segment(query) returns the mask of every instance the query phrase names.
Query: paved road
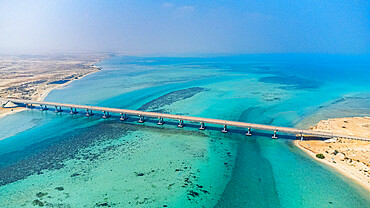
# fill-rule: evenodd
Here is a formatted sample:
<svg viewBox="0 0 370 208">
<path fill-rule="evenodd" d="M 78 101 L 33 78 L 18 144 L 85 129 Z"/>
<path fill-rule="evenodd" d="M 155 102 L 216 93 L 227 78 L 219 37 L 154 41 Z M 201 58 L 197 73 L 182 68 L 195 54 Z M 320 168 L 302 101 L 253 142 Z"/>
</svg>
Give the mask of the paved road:
<svg viewBox="0 0 370 208">
<path fill-rule="evenodd" d="M 325 138 L 330 138 L 334 137 L 352 139 L 359 140 L 370 141 L 370 138 L 359 137 L 339 134 L 309 130 L 298 129 L 294 128 L 275 126 L 242 122 L 223 120 L 198 117 L 169 114 L 131 110 L 114 108 L 100 107 L 96 106 L 80 105 L 61 103 L 38 101 L 27 100 L 13 99 L 1 99 L 3 102 L 10 101 L 16 104 L 30 104 L 37 105 L 56 106 L 60 107 L 82 109 L 96 111 L 115 113 L 156 118 L 168 119 L 195 122 L 231 126 L 243 128 L 248 128 L 261 130 L 276 131 L 291 134 L 307 135 Z"/>
</svg>

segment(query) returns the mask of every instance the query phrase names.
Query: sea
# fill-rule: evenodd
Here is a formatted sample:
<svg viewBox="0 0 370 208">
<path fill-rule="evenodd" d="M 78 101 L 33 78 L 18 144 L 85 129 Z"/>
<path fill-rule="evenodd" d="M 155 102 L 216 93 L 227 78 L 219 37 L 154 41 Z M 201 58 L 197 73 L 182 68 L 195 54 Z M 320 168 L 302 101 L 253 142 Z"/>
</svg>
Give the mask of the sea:
<svg viewBox="0 0 370 208">
<path fill-rule="evenodd" d="M 164 120 L 164 125 L 157 125 L 158 118 L 145 118 L 146 122 L 138 123 L 138 117 L 128 115 L 128 120 L 120 121 L 120 115 L 113 114 L 109 119 L 102 119 L 102 112 L 94 112 L 94 116 L 86 117 L 85 109 L 78 109 L 79 113 L 72 116 L 67 109 L 60 113 L 54 113 L 54 106 L 48 106 L 49 110 L 30 109 L 0 119 L 0 207 L 196 207 L 321 207 L 345 207 L 358 208 L 370 207 L 370 192 L 328 166 L 313 159 L 294 145 L 295 135 L 286 135 L 278 132 L 278 139 L 271 139 L 272 132 L 252 130 L 252 136 L 245 136 L 246 129 L 229 127 L 229 133 L 222 133 L 222 126 L 207 124 L 204 131 L 199 130 L 199 123 L 185 122 L 183 128 L 177 128 L 178 121 Z M 370 57 L 366 55 L 288 54 L 202 55 L 190 56 L 155 56 L 149 55 L 125 56 L 112 56 L 95 64 L 103 69 L 76 81 L 63 88 L 54 90 L 46 97 L 46 101 L 139 110 L 299 128 L 308 128 L 323 119 L 347 116 L 370 116 Z"/>
</svg>

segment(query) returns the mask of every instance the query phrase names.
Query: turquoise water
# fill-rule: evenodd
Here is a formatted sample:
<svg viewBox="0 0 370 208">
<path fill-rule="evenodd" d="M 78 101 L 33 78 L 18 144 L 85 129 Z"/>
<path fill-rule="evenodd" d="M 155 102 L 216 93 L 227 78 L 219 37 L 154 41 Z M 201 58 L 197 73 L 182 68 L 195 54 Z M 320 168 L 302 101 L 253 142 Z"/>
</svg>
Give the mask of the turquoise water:
<svg viewBox="0 0 370 208">
<path fill-rule="evenodd" d="M 221 126 L 207 126 L 206 131 L 199 131 L 196 123 L 187 123 L 183 129 L 179 129 L 176 122 L 167 121 L 164 126 L 156 126 L 156 119 L 149 119 L 143 124 L 138 124 L 135 117 L 130 117 L 127 122 L 120 122 L 117 115 L 105 120 L 100 118 L 99 111 L 92 117 L 84 117 L 84 112 L 72 116 L 65 112 L 56 115 L 52 110 L 43 112 L 33 109 L 0 119 L 0 200 L 3 207 L 29 207 L 41 205 L 59 207 L 274 207 L 370 207 L 370 193 L 353 182 L 307 156 L 292 144 L 293 136 L 279 135 L 280 139 L 272 141 L 270 132 L 253 132 L 253 137 L 246 137 L 242 129 L 231 129 L 228 134 L 221 134 Z M 370 63 L 363 57 L 285 55 L 244 55 L 223 57 L 113 57 L 98 64 L 103 70 L 71 83 L 65 88 L 52 91 L 45 100 L 51 101 L 153 111 L 285 126 L 301 126 L 305 128 L 323 118 L 341 116 L 357 116 L 370 115 Z"/>
</svg>

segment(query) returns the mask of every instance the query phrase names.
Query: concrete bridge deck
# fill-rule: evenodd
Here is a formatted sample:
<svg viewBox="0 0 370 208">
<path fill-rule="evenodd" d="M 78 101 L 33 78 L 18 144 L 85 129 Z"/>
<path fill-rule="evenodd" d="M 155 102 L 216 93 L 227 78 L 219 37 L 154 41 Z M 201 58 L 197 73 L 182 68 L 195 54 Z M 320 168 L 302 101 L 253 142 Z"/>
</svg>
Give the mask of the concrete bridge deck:
<svg viewBox="0 0 370 208">
<path fill-rule="evenodd" d="M 199 122 L 203 127 L 203 123 L 220 125 L 224 126 L 224 132 L 227 132 L 227 126 L 230 126 L 242 128 L 250 129 L 254 129 L 270 131 L 274 131 L 290 134 L 306 136 L 312 136 L 324 138 L 334 138 L 332 137 L 351 139 L 359 140 L 370 141 L 370 138 L 359 137 L 325 132 L 292 128 L 251 123 L 214 119 L 179 115 L 140 111 L 115 108 L 102 107 L 85 105 L 80 105 L 61 103 L 38 101 L 15 99 L 0 99 L 1 100 L 6 102 L 10 101 L 16 104 L 34 105 L 53 106 L 60 108 L 62 107 L 69 108 L 73 111 L 73 109 L 81 109 L 86 110 L 91 112 L 96 111 L 104 112 L 104 117 L 108 112 L 113 113 L 117 113 L 123 115 L 128 115 L 139 116 L 141 122 L 141 118 L 144 117 L 159 118 L 160 120 L 165 119 L 178 120 L 181 125 L 182 121 Z"/>
</svg>

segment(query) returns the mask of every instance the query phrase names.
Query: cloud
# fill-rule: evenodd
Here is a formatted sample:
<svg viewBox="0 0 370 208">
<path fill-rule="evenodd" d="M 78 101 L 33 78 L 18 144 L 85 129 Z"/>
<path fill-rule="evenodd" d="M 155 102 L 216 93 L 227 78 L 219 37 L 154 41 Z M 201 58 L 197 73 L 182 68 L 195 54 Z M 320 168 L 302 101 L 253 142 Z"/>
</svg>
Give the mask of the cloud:
<svg viewBox="0 0 370 208">
<path fill-rule="evenodd" d="M 176 5 L 174 3 L 166 2 L 162 4 L 162 7 L 167 9 L 172 8 Z"/>
<path fill-rule="evenodd" d="M 174 3 L 168 2 L 166 2 L 162 4 L 162 8 L 166 9 L 170 9 L 176 12 L 183 12 L 181 13 L 187 12 L 191 12 L 195 11 L 195 8 L 193 6 L 187 5 L 175 5 Z"/>
<path fill-rule="evenodd" d="M 195 11 L 195 8 L 192 6 L 183 6 L 179 7 L 179 10 L 185 12 L 191 12 Z"/>
</svg>

